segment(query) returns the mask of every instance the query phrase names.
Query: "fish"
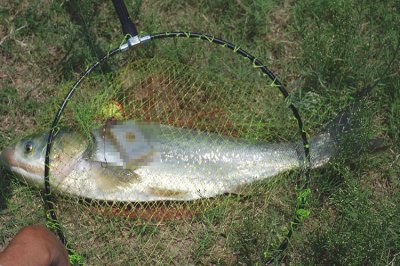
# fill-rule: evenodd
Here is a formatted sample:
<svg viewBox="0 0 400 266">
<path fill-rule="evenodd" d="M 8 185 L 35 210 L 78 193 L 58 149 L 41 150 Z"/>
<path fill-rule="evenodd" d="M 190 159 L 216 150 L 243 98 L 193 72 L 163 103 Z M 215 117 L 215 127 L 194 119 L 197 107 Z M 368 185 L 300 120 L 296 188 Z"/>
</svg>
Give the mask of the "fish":
<svg viewBox="0 0 400 266">
<path fill-rule="evenodd" d="M 50 155 L 50 174 L 49 178 L 52 191 L 63 194 L 96 200 L 119 202 L 180 201 L 189 201 L 206 198 L 210 198 L 225 194 L 237 193 L 246 185 L 304 166 L 305 161 L 303 143 L 270 143 L 256 142 L 234 137 L 225 137 L 218 134 L 154 123 L 128 120 L 92 130 L 90 139 L 81 133 L 66 129 L 59 130 L 54 138 Z M 26 138 L 7 148 L 0 155 L 0 162 L 24 182 L 39 189 L 44 189 L 44 164 L 48 133 Z M 311 168 L 323 166 L 335 153 L 336 142 L 328 130 L 312 138 L 310 143 L 311 157 Z"/>
</svg>

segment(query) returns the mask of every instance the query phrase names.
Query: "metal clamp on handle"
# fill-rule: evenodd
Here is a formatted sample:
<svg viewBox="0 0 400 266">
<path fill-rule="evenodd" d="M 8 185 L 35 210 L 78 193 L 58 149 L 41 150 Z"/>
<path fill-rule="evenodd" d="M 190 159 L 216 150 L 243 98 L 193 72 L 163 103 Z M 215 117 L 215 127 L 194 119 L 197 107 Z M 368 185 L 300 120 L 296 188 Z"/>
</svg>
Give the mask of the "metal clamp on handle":
<svg viewBox="0 0 400 266">
<path fill-rule="evenodd" d="M 122 28 L 124 35 L 129 35 L 132 37 L 134 37 L 138 35 L 137 29 L 131 20 L 125 4 L 123 0 L 112 0 L 114 6 L 122 26 Z"/>
<path fill-rule="evenodd" d="M 133 46 L 137 45 L 137 44 L 145 42 L 151 40 L 151 36 L 149 35 L 146 35 L 142 36 L 136 36 L 128 38 L 126 42 L 120 45 L 119 49 L 122 51 L 124 51 L 128 49 Z"/>
</svg>

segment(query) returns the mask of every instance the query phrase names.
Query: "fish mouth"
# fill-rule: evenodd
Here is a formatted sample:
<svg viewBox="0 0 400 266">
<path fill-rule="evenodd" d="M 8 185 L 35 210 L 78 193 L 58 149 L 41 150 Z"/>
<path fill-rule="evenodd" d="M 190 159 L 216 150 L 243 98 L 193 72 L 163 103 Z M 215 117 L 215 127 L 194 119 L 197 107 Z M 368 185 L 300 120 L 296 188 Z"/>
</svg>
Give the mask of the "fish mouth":
<svg viewBox="0 0 400 266">
<path fill-rule="evenodd" d="M 9 168 L 12 166 L 16 166 L 17 165 L 16 162 L 14 154 L 15 154 L 15 147 L 13 146 L 11 147 L 9 147 L 4 150 L 3 151 L 0 155 L 0 164 L 1 164 Z"/>
<path fill-rule="evenodd" d="M 16 153 L 15 146 L 13 146 L 6 148 L 0 155 L 0 165 L 4 165 L 7 168 L 13 172 L 20 172 L 21 170 L 26 173 L 39 174 L 43 173 L 43 168 L 34 166 L 27 163 L 19 162 L 16 157 Z"/>
</svg>

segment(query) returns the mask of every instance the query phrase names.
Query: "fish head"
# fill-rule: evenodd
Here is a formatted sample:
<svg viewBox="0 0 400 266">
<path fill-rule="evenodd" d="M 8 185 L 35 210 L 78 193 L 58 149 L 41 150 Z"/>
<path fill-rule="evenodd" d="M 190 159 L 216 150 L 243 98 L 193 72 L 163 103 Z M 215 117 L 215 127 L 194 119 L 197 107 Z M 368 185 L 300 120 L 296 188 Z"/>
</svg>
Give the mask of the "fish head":
<svg viewBox="0 0 400 266">
<path fill-rule="evenodd" d="M 39 135 L 34 135 L 21 140 L 15 144 L 8 147 L 0 153 L 0 164 L 2 164 L 23 181 L 36 187 L 43 188 L 44 184 L 44 172 L 45 158 L 48 138 L 48 134 L 43 134 Z M 60 131 L 55 136 L 52 143 L 52 147 L 50 155 L 50 163 L 51 171 L 54 170 L 61 165 L 67 165 L 72 161 L 68 160 L 77 154 L 81 156 L 87 145 L 83 138 L 79 135 L 64 131 Z"/>
<path fill-rule="evenodd" d="M 43 180 L 44 170 L 44 162 L 45 152 L 47 141 L 47 134 L 41 135 L 35 135 L 19 141 L 15 144 L 8 147 L 0 153 L 0 160 L 1 164 L 26 182 L 30 184 L 39 184 L 39 182 Z"/>
</svg>

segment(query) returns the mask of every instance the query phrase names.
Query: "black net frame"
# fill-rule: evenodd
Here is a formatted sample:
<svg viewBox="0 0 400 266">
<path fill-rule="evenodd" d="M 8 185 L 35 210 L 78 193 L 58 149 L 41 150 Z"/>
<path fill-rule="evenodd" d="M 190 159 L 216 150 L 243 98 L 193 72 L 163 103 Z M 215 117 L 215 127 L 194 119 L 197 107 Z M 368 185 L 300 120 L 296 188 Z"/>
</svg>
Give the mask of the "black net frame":
<svg viewBox="0 0 400 266">
<path fill-rule="evenodd" d="M 47 226 L 55 232 L 66 247 L 70 255 L 74 254 L 73 250 L 70 246 L 65 236 L 61 225 L 57 218 L 53 196 L 51 190 L 49 178 L 50 172 L 50 156 L 52 145 L 58 126 L 60 120 L 69 101 L 79 86 L 92 72 L 109 59 L 133 46 L 152 41 L 169 38 L 197 39 L 221 46 L 228 49 L 249 61 L 250 66 L 259 71 L 271 82 L 271 86 L 276 87 L 287 101 L 290 94 L 283 84 L 269 68 L 259 59 L 243 49 L 239 46 L 214 36 L 196 32 L 182 31 L 163 32 L 141 36 L 137 35 L 136 27 L 131 23 L 123 2 L 112 0 L 119 16 L 127 41 L 120 46 L 111 50 L 99 60 L 89 67 L 74 84 L 64 98 L 55 116 L 48 136 L 45 157 L 44 185 L 45 191 L 43 197 L 46 212 L 47 222 Z M 294 216 L 290 224 L 287 235 L 276 249 L 275 253 L 265 259 L 265 263 L 269 264 L 280 259 L 282 253 L 287 247 L 296 227 L 302 222 L 307 215 L 304 211 L 307 203 L 307 198 L 310 193 L 309 187 L 311 163 L 309 142 L 299 110 L 288 100 L 288 106 L 297 122 L 303 146 L 304 156 L 304 169 L 303 176 L 299 177 L 301 181 L 300 189 L 297 195 L 297 200 L 294 212 Z"/>
</svg>

